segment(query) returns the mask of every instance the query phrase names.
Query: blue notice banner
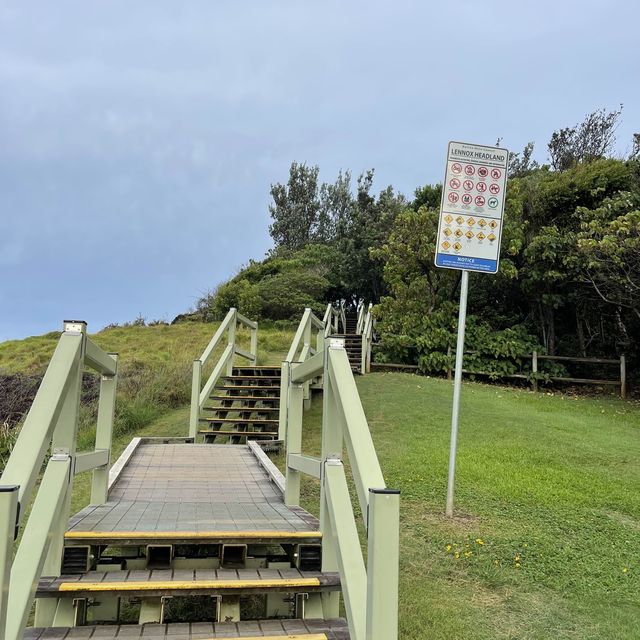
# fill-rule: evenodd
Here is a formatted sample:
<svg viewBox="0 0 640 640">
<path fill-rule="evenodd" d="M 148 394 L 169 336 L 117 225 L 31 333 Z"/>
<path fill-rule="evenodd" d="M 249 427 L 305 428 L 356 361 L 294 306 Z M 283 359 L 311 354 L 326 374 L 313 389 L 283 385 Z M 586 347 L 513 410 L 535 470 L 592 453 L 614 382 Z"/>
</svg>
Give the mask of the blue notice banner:
<svg viewBox="0 0 640 640">
<path fill-rule="evenodd" d="M 435 262 L 436 266 L 445 268 L 460 269 L 471 271 L 490 273 L 496 273 L 498 269 L 498 261 L 489 259 L 471 257 L 448 254 L 437 253 Z"/>
</svg>

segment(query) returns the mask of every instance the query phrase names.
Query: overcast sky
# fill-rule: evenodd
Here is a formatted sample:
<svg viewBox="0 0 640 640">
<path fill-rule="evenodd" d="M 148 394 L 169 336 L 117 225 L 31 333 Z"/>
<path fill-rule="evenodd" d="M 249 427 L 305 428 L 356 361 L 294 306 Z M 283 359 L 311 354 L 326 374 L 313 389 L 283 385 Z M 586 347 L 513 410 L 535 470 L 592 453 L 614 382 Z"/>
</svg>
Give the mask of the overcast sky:
<svg viewBox="0 0 640 640">
<path fill-rule="evenodd" d="M 554 129 L 575 124 L 596 107 L 612 109 L 624 102 L 623 122 L 618 132 L 620 154 L 629 150 L 632 132 L 640 130 L 640 4 L 630 1 L 550 1 L 362 2 L 134 0 L 52 1 L 0 0 L 0 341 L 60 329 L 63 318 L 87 319 L 91 331 L 137 317 L 172 319 L 250 259 L 262 257 L 269 248 L 269 184 L 286 180 L 291 160 L 320 165 L 322 180 L 333 180 L 338 170 L 376 168 L 376 191 L 390 184 L 410 197 L 417 185 L 441 181 L 447 142 L 451 139 L 504 146 L 519 151 L 530 139 L 537 142 L 537 159 L 547 160 L 546 143 Z"/>
</svg>

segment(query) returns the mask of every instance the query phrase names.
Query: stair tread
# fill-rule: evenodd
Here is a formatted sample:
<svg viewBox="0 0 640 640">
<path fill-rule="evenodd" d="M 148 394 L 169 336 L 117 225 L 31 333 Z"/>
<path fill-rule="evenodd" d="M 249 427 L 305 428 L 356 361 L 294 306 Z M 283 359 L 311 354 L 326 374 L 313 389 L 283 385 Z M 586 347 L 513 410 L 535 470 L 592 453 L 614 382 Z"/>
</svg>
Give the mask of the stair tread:
<svg viewBox="0 0 640 640">
<path fill-rule="evenodd" d="M 252 412 L 256 413 L 263 412 L 279 412 L 280 409 L 277 407 L 264 407 L 232 406 L 229 407 L 225 406 L 214 406 L 212 407 L 203 407 L 202 411 L 213 411 L 236 412 Z"/>
<path fill-rule="evenodd" d="M 104 592 L 114 593 L 185 592 L 195 595 L 195 592 L 226 592 L 257 591 L 336 590 L 341 586 L 338 572 L 303 572 L 296 569 L 223 569 L 213 570 L 132 570 L 101 572 L 92 571 L 84 574 L 75 574 L 57 577 L 45 577 L 40 580 L 37 589 L 37 597 L 58 597 L 62 594 L 70 594 Z"/>
<path fill-rule="evenodd" d="M 254 401 L 278 401 L 280 400 L 279 396 L 256 396 L 240 395 L 236 396 L 224 395 L 211 395 L 208 399 L 215 400 L 231 400 Z"/>
<path fill-rule="evenodd" d="M 222 390 L 230 390 L 228 389 L 237 390 L 265 390 L 280 391 L 280 385 L 225 385 L 215 388 Z"/>
<path fill-rule="evenodd" d="M 200 429 L 198 433 L 201 435 L 239 436 L 258 437 L 266 437 L 273 438 L 278 435 L 278 431 L 239 431 L 235 430 L 233 431 Z"/>
<path fill-rule="evenodd" d="M 241 375 L 237 375 L 235 374 L 231 376 L 225 376 L 221 379 L 228 380 L 281 380 L 281 375 L 275 376 L 259 376 Z"/>
<path fill-rule="evenodd" d="M 200 421 L 209 422 L 213 422 L 230 423 L 234 424 L 238 423 L 260 424 L 271 425 L 278 424 L 279 421 L 275 419 L 255 418 L 227 418 L 207 417 L 205 418 L 199 418 Z"/>
<path fill-rule="evenodd" d="M 285 640 L 345 640 L 349 640 L 348 626 L 346 620 L 339 618 L 330 620 L 312 619 L 290 619 L 211 623 L 212 622 L 134 625 L 105 625 L 80 627 L 30 628 L 25 631 L 23 640 L 91 640 L 89 639 L 114 640 L 121 638 L 134 639 L 143 637 L 147 640 L 158 640 L 176 637 L 189 640 L 199 638 L 236 638 L 236 640 L 250 640 L 267 637 Z"/>
</svg>

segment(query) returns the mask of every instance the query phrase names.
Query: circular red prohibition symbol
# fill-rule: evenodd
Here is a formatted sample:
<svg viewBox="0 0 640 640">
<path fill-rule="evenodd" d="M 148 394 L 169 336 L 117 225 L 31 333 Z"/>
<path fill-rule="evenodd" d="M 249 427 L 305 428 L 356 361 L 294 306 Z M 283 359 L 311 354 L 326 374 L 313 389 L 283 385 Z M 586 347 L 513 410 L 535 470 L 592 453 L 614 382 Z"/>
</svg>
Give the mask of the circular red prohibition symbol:
<svg viewBox="0 0 640 640">
<path fill-rule="evenodd" d="M 465 168 L 465 174 L 470 176 L 475 174 L 475 167 L 471 165 L 466 165 Z"/>
<path fill-rule="evenodd" d="M 470 191 L 472 190 L 474 185 L 472 180 L 466 180 L 463 182 L 463 186 L 465 190 Z"/>
<path fill-rule="evenodd" d="M 476 185 L 476 189 L 481 193 L 483 193 L 486 191 L 487 187 L 486 183 L 482 182 L 478 182 Z"/>
<path fill-rule="evenodd" d="M 501 176 L 502 175 L 500 170 L 495 168 L 491 170 L 491 177 L 496 180 L 500 178 Z"/>
<path fill-rule="evenodd" d="M 478 206 L 484 206 L 485 202 L 485 198 L 483 196 L 479 195 L 480 196 L 476 196 L 475 200 L 475 204 Z"/>
<path fill-rule="evenodd" d="M 492 183 L 489 188 L 491 194 L 495 195 L 499 193 L 500 192 L 500 188 L 498 184 Z"/>
<path fill-rule="evenodd" d="M 472 200 L 472 196 L 469 194 L 465 194 L 467 193 L 463 194 L 461 199 L 463 204 L 467 205 L 471 204 Z"/>
<path fill-rule="evenodd" d="M 452 189 L 458 189 L 460 186 L 460 180 L 456 178 L 454 178 L 450 180 L 449 184 Z"/>
<path fill-rule="evenodd" d="M 481 177 L 487 177 L 488 173 L 488 168 L 483 166 L 478 169 L 478 175 Z"/>
<path fill-rule="evenodd" d="M 451 168 L 452 172 L 453 172 L 457 174 L 461 173 L 462 169 L 462 165 L 459 163 L 454 163 Z"/>
<path fill-rule="evenodd" d="M 453 192 L 454 193 L 449 193 L 448 198 L 449 202 L 453 203 L 457 203 L 459 199 L 459 195 L 457 193 Z"/>
</svg>

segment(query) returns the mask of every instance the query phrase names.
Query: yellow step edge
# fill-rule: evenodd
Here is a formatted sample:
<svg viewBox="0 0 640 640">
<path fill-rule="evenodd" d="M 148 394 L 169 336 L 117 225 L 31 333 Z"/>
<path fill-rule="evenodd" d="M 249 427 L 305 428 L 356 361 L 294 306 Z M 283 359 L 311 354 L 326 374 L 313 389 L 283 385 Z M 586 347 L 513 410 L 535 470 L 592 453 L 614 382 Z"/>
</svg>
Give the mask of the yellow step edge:
<svg viewBox="0 0 640 640">
<path fill-rule="evenodd" d="M 163 532 L 125 531 L 81 531 L 73 530 L 65 532 L 65 539 L 100 539 L 104 538 L 115 539 L 133 539 L 137 538 L 154 539 L 201 539 L 218 538 L 223 539 L 234 538 L 261 539 L 259 538 L 288 539 L 322 538 L 322 531 L 298 531 L 292 532 L 263 530 L 265 531 L 205 531 L 201 532 L 187 531 L 182 532 L 178 531 Z"/>
<path fill-rule="evenodd" d="M 249 589 L 290 588 L 319 587 L 321 581 L 317 578 L 293 578 L 295 579 L 247 580 L 163 581 L 154 581 L 136 582 L 132 581 L 120 582 L 64 582 L 59 585 L 58 592 L 97 592 L 120 591 L 150 591 L 160 590 L 164 591 L 181 590 L 224 589 Z"/>
<path fill-rule="evenodd" d="M 328 637 L 323 633 L 318 634 L 299 634 L 289 635 L 267 636 L 248 636 L 236 637 L 232 640 L 328 640 Z M 220 640 L 215 638 L 209 638 L 203 640 Z"/>
<path fill-rule="evenodd" d="M 245 636 L 232 638 L 235 640 L 328 640 L 328 637 L 323 633 L 318 634 L 299 634 L 289 635 L 267 636 Z M 215 638 L 209 638 L 203 640 L 220 640 Z"/>
</svg>

